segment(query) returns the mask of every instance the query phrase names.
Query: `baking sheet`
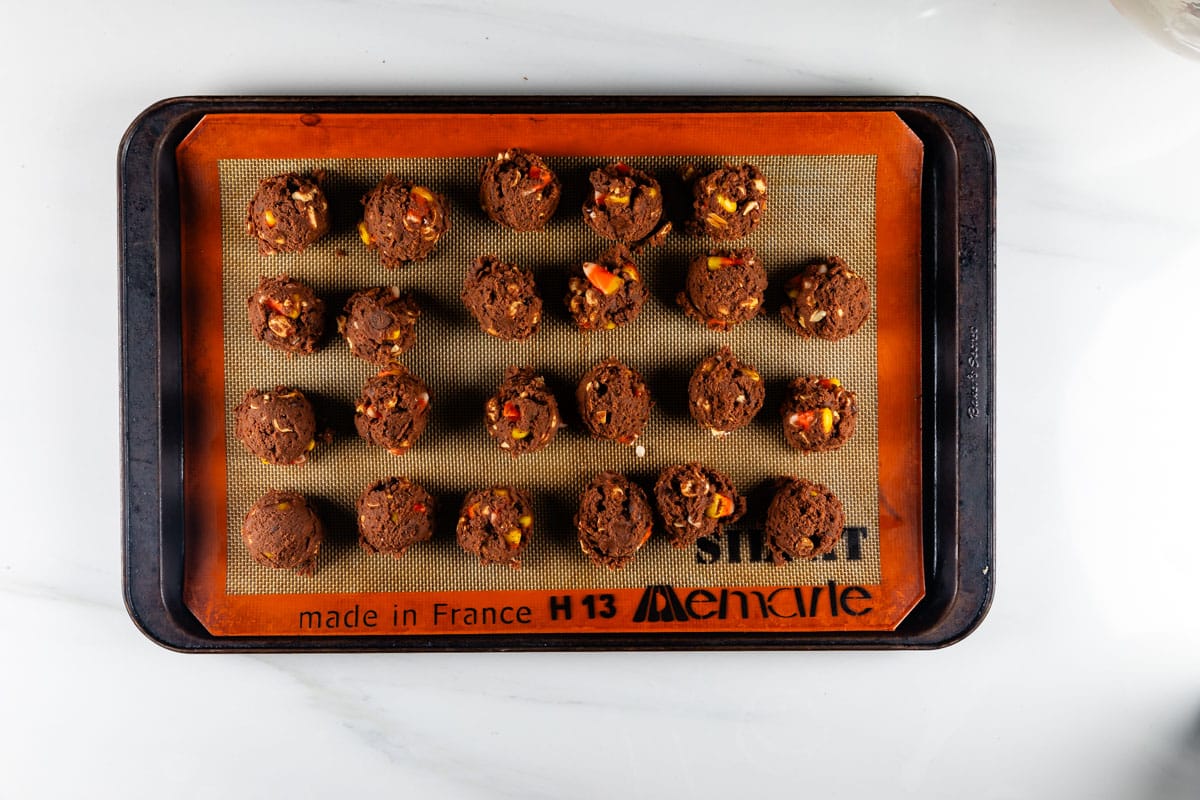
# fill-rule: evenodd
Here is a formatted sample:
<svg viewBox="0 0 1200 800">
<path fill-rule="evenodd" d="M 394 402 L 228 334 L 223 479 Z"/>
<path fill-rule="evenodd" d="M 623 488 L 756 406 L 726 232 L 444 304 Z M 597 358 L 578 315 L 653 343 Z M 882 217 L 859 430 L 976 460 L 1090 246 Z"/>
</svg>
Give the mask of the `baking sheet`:
<svg viewBox="0 0 1200 800">
<path fill-rule="evenodd" d="M 932 398 L 948 391 L 929 367 L 935 331 L 922 307 L 921 276 L 956 269 L 956 254 L 979 252 L 975 238 L 943 239 L 944 231 L 964 225 L 952 195 L 938 188 L 923 192 L 922 150 L 933 143 L 930 187 L 956 180 L 964 164 L 941 135 L 972 148 L 976 129 L 949 104 L 849 99 L 818 101 L 551 99 L 514 104 L 505 99 L 351 100 L 222 102 L 219 98 L 170 101 L 147 111 L 125 138 L 122 163 L 123 241 L 126 304 L 126 424 L 144 410 L 136 364 L 144 362 L 143 342 L 157 353 L 163 396 L 158 453 L 127 461 L 127 492 L 141 492 L 143 463 L 159 465 L 162 539 L 137 536 L 146 525 L 138 494 L 127 494 L 127 581 L 132 615 L 155 640 L 188 649 L 448 649 L 646 647 L 725 647 L 902 646 L 965 629 L 971 610 L 946 587 L 972 583 L 956 569 L 961 558 L 974 559 L 973 539 L 957 539 L 957 525 L 922 527 L 923 512 L 947 502 L 964 510 L 973 504 L 939 476 L 955 462 L 942 457 L 932 472 L 922 467 L 922 451 L 959 441 L 941 420 L 922 435 L 921 414 L 933 414 Z M 602 159 L 611 153 L 649 158 L 710 158 L 716 153 L 816 156 L 874 156 L 878 323 L 879 583 L 865 586 L 836 583 L 688 588 L 659 583 L 602 590 L 367 591 L 236 594 L 228 592 L 230 555 L 226 394 L 220 164 L 233 159 L 278 159 L 287 162 L 405 158 L 482 158 L 516 143 L 556 158 Z M 128 326 L 143 318 L 138 272 L 147 264 L 159 278 L 160 328 L 151 339 L 130 338 Z M 526 609 L 519 625 L 448 621 L 445 608 Z M 176 164 L 154 173 L 170 179 L 141 201 L 147 152 L 163 163 L 163 141 L 175 148 Z M 730 539 L 720 556 L 736 563 L 757 558 L 752 525 Z M 347 621 L 372 614 L 373 629 L 305 626 L 318 612 Z M 154 250 L 133 235 L 143 210 L 156 217 Z M 961 305 L 936 299 L 938 319 L 954 319 Z M 982 175 L 973 154 L 966 181 L 975 187 Z M 927 576 L 936 582 L 932 602 L 921 603 Z M 901 624 L 925 634 L 886 635 Z M 562 614 L 572 602 L 589 613 Z M 975 321 L 981 320 L 970 296 L 964 297 Z M 162 581 L 160 590 L 145 591 L 146 581 Z M 922 265 L 923 236 L 931 259 Z M 144 560 L 154 550 L 162 561 Z"/>
</svg>

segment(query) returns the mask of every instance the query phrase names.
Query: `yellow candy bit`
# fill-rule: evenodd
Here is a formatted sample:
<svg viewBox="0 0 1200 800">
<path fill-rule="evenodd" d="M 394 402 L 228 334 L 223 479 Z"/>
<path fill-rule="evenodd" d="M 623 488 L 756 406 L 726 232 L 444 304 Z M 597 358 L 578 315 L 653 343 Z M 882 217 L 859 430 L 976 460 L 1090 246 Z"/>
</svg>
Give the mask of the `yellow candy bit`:
<svg viewBox="0 0 1200 800">
<path fill-rule="evenodd" d="M 372 241 L 371 237 L 367 229 L 365 221 L 363 221 L 358 224 L 357 228 L 361 239 L 365 245 L 370 246 Z"/>
<path fill-rule="evenodd" d="M 709 518 L 718 519 L 732 514 L 734 510 L 734 503 L 732 498 L 719 493 L 714 493 L 713 500 L 705 512 Z"/>
<path fill-rule="evenodd" d="M 291 508 L 291 503 L 287 501 L 282 501 L 276 504 L 277 510 L 283 511 L 287 510 Z"/>
<path fill-rule="evenodd" d="M 531 515 L 524 515 L 518 518 L 519 525 L 524 528 L 531 528 L 533 520 Z"/>
<path fill-rule="evenodd" d="M 513 529 L 504 534 L 503 537 L 510 547 L 518 547 L 522 539 L 522 535 L 521 531 L 517 529 Z"/>
<path fill-rule="evenodd" d="M 737 204 L 735 200 L 720 194 L 718 194 L 715 199 L 720 206 L 728 213 L 734 213 L 737 209 Z"/>
<path fill-rule="evenodd" d="M 511 437 L 514 439 L 520 440 L 525 438 L 529 436 L 529 431 L 524 430 L 520 429 L 513 429 L 511 432 Z"/>
<path fill-rule="evenodd" d="M 300 316 L 304 302 L 303 298 L 298 294 L 292 294 L 289 299 L 291 301 L 285 305 L 285 315 L 292 319 L 296 319 Z"/>
<path fill-rule="evenodd" d="M 833 428 L 833 411 L 828 408 L 822 408 L 820 411 L 820 422 L 823 433 L 827 435 L 831 433 Z"/>
<path fill-rule="evenodd" d="M 277 219 L 274 213 L 269 209 L 265 209 L 262 216 L 268 226 L 273 227 L 277 224 Z"/>
<path fill-rule="evenodd" d="M 433 194 L 426 188 L 422 186 L 413 186 L 411 190 L 412 194 L 423 199 L 428 202 L 432 202 L 434 198 Z"/>
</svg>

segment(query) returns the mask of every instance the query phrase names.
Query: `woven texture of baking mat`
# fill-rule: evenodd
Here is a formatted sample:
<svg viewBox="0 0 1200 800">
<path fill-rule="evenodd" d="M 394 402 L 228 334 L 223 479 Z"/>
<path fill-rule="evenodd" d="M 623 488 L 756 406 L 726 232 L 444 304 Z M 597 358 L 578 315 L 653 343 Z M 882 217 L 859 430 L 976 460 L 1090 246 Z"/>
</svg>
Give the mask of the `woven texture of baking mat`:
<svg viewBox="0 0 1200 800">
<path fill-rule="evenodd" d="M 543 233 L 514 233 L 488 220 L 477 204 L 477 179 L 483 159 L 222 160 L 219 164 L 222 214 L 225 396 L 228 521 L 227 592 L 235 594 L 598 588 L 669 584 L 676 587 L 879 583 L 876 333 L 874 313 L 859 332 L 837 343 L 801 339 L 785 327 L 778 313 L 784 280 L 809 259 L 838 254 L 875 289 L 875 156 L 740 156 L 733 154 L 685 160 L 703 171 L 727 162 L 753 161 L 769 179 L 770 211 L 758 231 L 728 247 L 754 247 L 770 277 L 763 314 L 724 333 L 708 330 L 682 313 L 673 300 L 683 285 L 687 261 L 711 243 L 679 233 L 635 258 L 651 295 L 636 322 L 612 331 L 583 334 L 574 327 L 563 302 L 568 265 L 595 257 L 611 244 L 587 228 L 580 213 L 590 169 L 619 157 L 658 175 L 667 198 L 684 190 L 676 177 L 685 159 L 617 154 L 586 159 L 549 156 L 565 188 L 558 211 Z M 834 559 L 778 565 L 748 559 L 743 543 L 741 563 L 669 546 L 660 528 L 626 569 L 614 572 L 592 565 L 577 544 L 571 520 L 580 492 L 592 475 L 603 470 L 624 471 L 650 492 L 656 473 L 669 464 L 694 460 L 727 473 L 752 502 L 742 529 L 759 524 L 770 494 L 756 489 L 778 475 L 797 475 L 826 484 L 844 501 L 847 526 L 866 529 L 856 549 L 840 542 Z M 402 361 L 428 384 L 432 398 L 430 426 L 410 451 L 400 458 L 365 443 L 353 432 L 354 403 L 365 380 L 379 368 L 355 358 L 336 331 L 335 318 L 351 292 L 375 285 L 395 285 L 414 292 L 422 309 L 415 346 Z M 430 259 L 395 271 L 385 269 L 357 237 L 362 195 L 388 172 L 430 186 L 450 199 L 452 227 Z M 232 411 L 248 387 L 297 386 L 314 401 L 320 422 L 334 430 L 335 439 L 301 467 L 264 466 L 233 437 Z M 309 172 L 324 168 L 332 218 L 330 234 L 302 253 L 261 257 L 243 227 L 245 209 L 261 178 L 289 171 Z M 315 500 L 329 531 L 313 578 L 263 567 L 252 562 L 240 539 L 241 520 L 254 500 L 269 489 L 297 490 Z M 522 486 L 537 498 L 533 537 L 520 570 L 481 565 L 456 545 L 454 526 L 461 499 L 469 489 L 495 484 Z M 483 333 L 458 298 L 472 258 L 487 252 L 533 269 L 544 304 L 542 328 L 527 342 L 504 342 Z M 365 486 L 386 475 L 407 475 L 425 486 L 440 502 L 434 541 L 412 548 L 403 559 L 367 554 L 357 546 L 354 505 Z M 607 356 L 618 357 L 643 374 L 656 401 L 637 456 L 633 447 L 589 439 L 575 412 L 574 387 L 587 368 Z M 515 459 L 499 449 L 483 428 L 483 407 L 509 364 L 533 366 L 548 379 L 567 425 L 546 450 Z M 327 303 L 329 333 L 324 347 L 311 356 L 289 358 L 250 337 L 245 302 L 262 276 L 284 273 L 311 284 Z M 718 440 L 696 425 L 686 410 L 687 381 L 696 364 L 726 343 L 767 381 L 766 405 L 750 426 Z M 784 444 L 779 409 L 787 381 L 803 373 L 836 376 L 858 394 L 857 430 L 848 445 L 831 453 L 801 454 Z"/>
</svg>

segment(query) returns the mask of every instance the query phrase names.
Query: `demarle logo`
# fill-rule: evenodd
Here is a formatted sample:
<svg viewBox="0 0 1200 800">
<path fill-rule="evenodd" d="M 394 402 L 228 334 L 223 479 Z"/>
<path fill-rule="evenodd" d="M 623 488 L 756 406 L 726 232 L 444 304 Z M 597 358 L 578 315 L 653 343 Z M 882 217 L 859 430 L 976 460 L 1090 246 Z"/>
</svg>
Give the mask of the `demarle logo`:
<svg viewBox="0 0 1200 800">
<path fill-rule="evenodd" d="M 823 585 L 806 587 L 786 586 L 769 589 L 692 589 L 682 596 L 670 585 L 654 585 L 646 587 L 634 613 L 633 621 L 637 623 L 663 623 L 716 618 L 720 620 L 735 619 L 801 618 L 843 614 L 861 616 L 873 610 L 871 593 L 865 588 L 857 585 L 840 586 L 833 580 Z"/>
<path fill-rule="evenodd" d="M 664 622 L 683 621 L 689 619 L 689 615 L 685 609 L 681 600 L 672 587 L 668 585 L 647 586 L 640 600 L 634 615 L 634 622 Z"/>
</svg>

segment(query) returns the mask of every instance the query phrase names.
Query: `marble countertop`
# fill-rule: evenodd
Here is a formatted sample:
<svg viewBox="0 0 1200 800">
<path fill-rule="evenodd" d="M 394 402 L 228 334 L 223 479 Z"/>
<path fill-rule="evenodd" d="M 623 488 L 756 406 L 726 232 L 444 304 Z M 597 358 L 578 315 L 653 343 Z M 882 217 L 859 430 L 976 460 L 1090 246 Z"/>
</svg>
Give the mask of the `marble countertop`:
<svg viewBox="0 0 1200 800">
<path fill-rule="evenodd" d="M 693 2 L 682 8 L 623 2 L 586 6 L 553 3 L 213 2 L 199 8 L 135 0 L 116 7 L 73 0 L 8 8 L 9 43 L 1 50 L 3 176 L 5 374 L 0 566 L 0 795 L 16 797 L 326 797 L 352 790 L 420 797 L 675 797 L 782 796 L 1189 798 L 1200 796 L 1200 635 L 1194 586 L 1200 550 L 1194 498 L 1199 435 L 1190 404 L 1200 388 L 1191 348 L 1200 283 L 1200 62 L 1165 47 L 1107 3 L 897 1 L 883 4 Z M 263 93 L 655 93 L 939 95 L 961 102 L 984 122 L 995 142 L 999 180 L 998 297 L 997 594 L 988 620 L 962 643 L 935 652 L 482 654 L 178 655 L 151 644 L 130 622 L 121 599 L 115 151 L 126 126 L 146 106 L 170 95 Z"/>
</svg>

